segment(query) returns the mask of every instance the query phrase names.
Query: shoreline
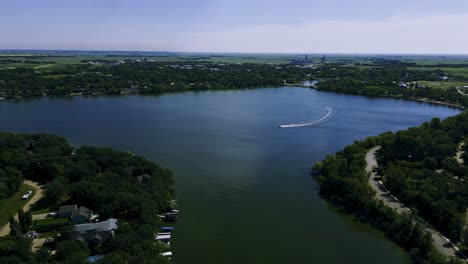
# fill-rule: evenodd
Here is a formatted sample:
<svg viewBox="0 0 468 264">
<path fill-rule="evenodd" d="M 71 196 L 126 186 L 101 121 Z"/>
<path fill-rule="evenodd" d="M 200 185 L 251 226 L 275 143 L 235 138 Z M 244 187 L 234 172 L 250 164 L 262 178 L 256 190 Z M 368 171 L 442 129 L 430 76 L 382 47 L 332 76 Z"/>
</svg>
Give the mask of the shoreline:
<svg viewBox="0 0 468 264">
<path fill-rule="evenodd" d="M 313 89 L 319 91 L 332 93 L 337 94 L 344 94 L 348 95 L 361 96 L 373 98 L 390 98 L 409 101 L 414 101 L 427 103 L 446 106 L 456 108 L 463 110 L 465 110 L 465 107 L 459 104 L 443 101 L 433 100 L 426 98 L 406 98 L 394 96 L 378 95 L 355 94 L 351 93 L 342 93 L 338 92 L 319 89 L 315 87 L 312 86 L 307 88 Z"/>
<path fill-rule="evenodd" d="M 442 101 L 432 100 L 425 98 L 420 98 L 416 99 L 412 99 L 412 100 L 421 102 L 425 102 L 427 103 L 441 105 L 448 106 L 461 109 L 463 110 L 466 108 L 461 105 L 453 103 Z"/>
<path fill-rule="evenodd" d="M 429 98 L 404 98 L 392 96 L 384 96 L 386 95 L 375 96 L 360 94 L 341 93 L 337 92 L 318 89 L 314 86 L 309 86 L 298 84 L 293 84 L 287 83 L 280 86 L 270 86 L 254 87 L 223 89 L 190 90 L 158 93 L 132 93 L 110 94 L 86 94 L 74 93 L 67 95 L 48 95 L 38 96 L 24 97 L 10 98 L 0 97 L 0 101 L 17 100 L 45 97 L 77 97 L 84 96 L 88 97 L 111 96 L 119 96 L 132 95 L 145 96 L 149 95 L 153 96 L 157 96 L 169 94 L 174 94 L 187 92 L 210 91 L 242 90 L 269 88 L 291 87 L 306 88 L 324 92 L 328 92 L 338 94 L 345 94 L 350 95 L 370 97 L 377 98 L 390 98 L 410 101 L 414 101 L 427 103 L 437 105 L 441 105 L 460 109 L 465 111 L 465 107 L 459 104 L 449 102 L 427 99 Z"/>
</svg>

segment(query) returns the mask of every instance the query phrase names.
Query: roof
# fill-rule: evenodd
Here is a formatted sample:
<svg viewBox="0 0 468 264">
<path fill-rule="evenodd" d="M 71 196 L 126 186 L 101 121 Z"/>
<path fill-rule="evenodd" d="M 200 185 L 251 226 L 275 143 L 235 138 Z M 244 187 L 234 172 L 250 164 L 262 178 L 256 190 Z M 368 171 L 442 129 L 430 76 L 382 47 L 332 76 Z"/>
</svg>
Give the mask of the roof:
<svg viewBox="0 0 468 264">
<path fill-rule="evenodd" d="M 93 255 L 95 256 L 90 256 L 87 258 L 87 262 L 92 263 L 93 263 L 99 260 L 100 259 L 102 259 L 104 255 Z"/>
<path fill-rule="evenodd" d="M 149 183 L 147 182 L 151 181 L 151 176 L 147 175 L 149 174 L 143 174 L 145 175 L 141 175 L 136 177 L 138 181 L 140 184 L 145 183 Z"/>
<path fill-rule="evenodd" d="M 76 216 L 83 216 L 87 218 L 91 217 L 92 213 L 92 211 L 85 207 L 80 207 L 75 210 L 74 210 L 72 214 L 72 218 Z"/>
<path fill-rule="evenodd" d="M 93 231 L 91 232 L 85 233 L 75 232 L 72 236 L 72 240 L 85 242 L 88 243 L 92 242 L 96 245 L 100 245 L 109 239 L 113 236 L 113 231 Z"/>
<path fill-rule="evenodd" d="M 59 207 L 58 213 L 61 214 L 70 214 L 70 215 L 76 210 L 77 206 L 78 205 L 65 205 L 67 206 L 63 206 Z"/>
<path fill-rule="evenodd" d="M 174 228 L 172 227 L 161 227 L 161 231 L 169 231 L 170 232 L 174 230 Z"/>
<path fill-rule="evenodd" d="M 96 223 L 90 223 L 75 225 L 75 229 L 77 232 L 81 232 L 100 231 L 109 231 L 114 230 L 118 228 L 117 223 L 117 219 L 112 218 L 108 219 L 108 220 Z"/>
</svg>

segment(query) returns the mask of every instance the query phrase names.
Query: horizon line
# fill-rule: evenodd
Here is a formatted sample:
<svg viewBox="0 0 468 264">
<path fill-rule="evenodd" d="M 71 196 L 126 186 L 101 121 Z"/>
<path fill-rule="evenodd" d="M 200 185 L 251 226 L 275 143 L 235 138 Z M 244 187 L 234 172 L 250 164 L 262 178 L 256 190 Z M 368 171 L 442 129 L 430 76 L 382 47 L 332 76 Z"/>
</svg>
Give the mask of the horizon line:
<svg viewBox="0 0 468 264">
<path fill-rule="evenodd" d="M 354 53 L 346 52 L 324 52 L 320 53 L 314 52 L 255 52 L 243 52 L 229 51 L 221 52 L 199 51 L 175 51 L 153 50 L 129 50 L 107 49 L 40 49 L 30 48 L 26 49 L 4 48 L 0 48 L 0 52 L 11 51 L 20 51 L 55 52 L 124 52 L 157 53 L 199 54 L 246 54 L 277 55 L 293 55 L 304 54 L 311 55 L 376 55 L 409 56 L 413 55 L 426 56 L 468 56 L 468 53 L 398 53 L 394 52 L 380 53 L 366 53 L 358 52 Z"/>
</svg>

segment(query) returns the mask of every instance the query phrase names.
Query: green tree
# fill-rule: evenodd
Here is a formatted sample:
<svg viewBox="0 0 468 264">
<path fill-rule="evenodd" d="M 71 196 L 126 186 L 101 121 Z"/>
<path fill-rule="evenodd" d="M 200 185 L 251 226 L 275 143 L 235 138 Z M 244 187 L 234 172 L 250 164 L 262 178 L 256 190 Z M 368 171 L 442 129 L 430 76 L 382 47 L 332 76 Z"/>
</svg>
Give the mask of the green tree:
<svg viewBox="0 0 468 264">
<path fill-rule="evenodd" d="M 68 241 L 59 242 L 57 246 L 56 258 L 63 263 L 63 262 L 68 263 L 85 263 L 85 258 L 89 255 L 89 251 L 85 244 L 81 243 L 83 242 L 74 241 L 66 240 Z"/>
<path fill-rule="evenodd" d="M 21 237 L 22 233 L 23 234 L 21 226 L 17 220 L 12 217 L 11 216 L 9 220 L 10 232 L 10 236 L 17 237 Z"/>
</svg>

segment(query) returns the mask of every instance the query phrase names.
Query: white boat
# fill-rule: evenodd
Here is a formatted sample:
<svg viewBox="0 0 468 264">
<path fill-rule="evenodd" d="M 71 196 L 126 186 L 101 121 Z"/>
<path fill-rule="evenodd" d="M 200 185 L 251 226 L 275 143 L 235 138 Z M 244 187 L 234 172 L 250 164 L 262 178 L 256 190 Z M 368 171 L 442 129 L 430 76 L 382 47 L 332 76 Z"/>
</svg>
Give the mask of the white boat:
<svg viewBox="0 0 468 264">
<path fill-rule="evenodd" d="M 278 126 L 281 128 L 289 128 L 302 127 L 316 125 L 323 123 L 329 120 L 333 115 L 334 110 L 330 107 L 326 107 L 327 113 L 319 119 L 315 121 L 310 122 L 298 123 L 285 124 Z"/>
<path fill-rule="evenodd" d="M 158 234 L 155 239 L 158 241 L 163 241 L 161 242 L 168 241 L 171 239 L 171 235 L 160 235 Z"/>
</svg>

